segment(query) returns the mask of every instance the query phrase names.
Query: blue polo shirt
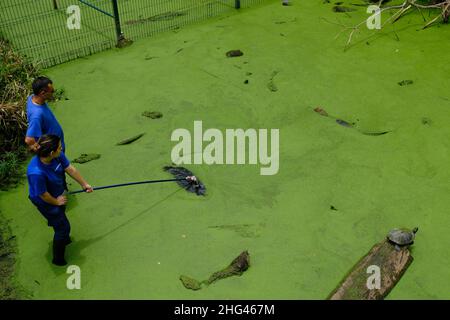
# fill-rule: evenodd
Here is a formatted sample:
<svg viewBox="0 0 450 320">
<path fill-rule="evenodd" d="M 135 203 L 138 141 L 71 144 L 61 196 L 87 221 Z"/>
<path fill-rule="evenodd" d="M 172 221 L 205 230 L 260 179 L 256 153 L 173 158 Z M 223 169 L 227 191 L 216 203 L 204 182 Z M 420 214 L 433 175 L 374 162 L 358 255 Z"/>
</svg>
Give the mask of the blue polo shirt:
<svg viewBox="0 0 450 320">
<path fill-rule="evenodd" d="M 27 171 L 27 175 L 29 187 L 29 197 L 35 202 L 39 204 L 47 204 L 40 197 L 43 193 L 48 192 L 54 197 L 56 198 L 64 193 L 64 180 L 65 170 L 70 164 L 70 162 L 62 151 L 60 156 L 52 160 L 50 164 L 44 164 L 37 155 L 33 157 L 28 166 Z"/>
<path fill-rule="evenodd" d="M 27 110 L 28 128 L 26 134 L 27 137 L 33 137 L 37 141 L 42 135 L 47 134 L 52 134 L 58 136 L 61 140 L 62 146 L 62 150 L 65 151 L 64 134 L 62 128 L 58 122 L 56 118 L 46 103 L 43 105 L 39 105 L 35 104 L 32 100 L 33 95 L 30 95 L 27 100 Z"/>
</svg>

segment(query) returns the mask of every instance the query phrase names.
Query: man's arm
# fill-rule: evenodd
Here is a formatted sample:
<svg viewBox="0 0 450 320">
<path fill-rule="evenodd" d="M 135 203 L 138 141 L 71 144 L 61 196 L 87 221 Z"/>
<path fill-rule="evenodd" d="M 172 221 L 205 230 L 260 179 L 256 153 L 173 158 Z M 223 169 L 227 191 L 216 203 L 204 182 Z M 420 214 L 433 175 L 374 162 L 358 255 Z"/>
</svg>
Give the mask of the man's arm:
<svg viewBox="0 0 450 320">
<path fill-rule="evenodd" d="M 34 137 L 27 137 L 29 136 L 25 137 L 25 142 L 27 146 L 28 146 L 31 151 L 36 152 L 38 148 L 39 144 L 38 146 L 37 142 Z"/>
<path fill-rule="evenodd" d="M 81 175 L 76 168 L 71 165 L 69 165 L 65 170 L 74 180 L 78 182 L 83 189 L 87 192 L 91 192 L 94 190 L 93 189 Z"/>
<path fill-rule="evenodd" d="M 59 206 L 65 205 L 67 203 L 67 199 L 65 196 L 61 195 L 56 198 L 55 198 L 49 194 L 51 193 L 46 192 L 42 194 L 41 193 L 40 198 L 44 201 L 52 205 Z"/>
<path fill-rule="evenodd" d="M 40 118 L 36 116 L 34 116 L 29 119 L 29 121 L 25 139 L 25 142 L 28 146 L 30 150 L 36 152 L 38 147 L 37 141 L 36 141 L 35 137 L 39 137 L 42 136 L 42 130 Z"/>
</svg>

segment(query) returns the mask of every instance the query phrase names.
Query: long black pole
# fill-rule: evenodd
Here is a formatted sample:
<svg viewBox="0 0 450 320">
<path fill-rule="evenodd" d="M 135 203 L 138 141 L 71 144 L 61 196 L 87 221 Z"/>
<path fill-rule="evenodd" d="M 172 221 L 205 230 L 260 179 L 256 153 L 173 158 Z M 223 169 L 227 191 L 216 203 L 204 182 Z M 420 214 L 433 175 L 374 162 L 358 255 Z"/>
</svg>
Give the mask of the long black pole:
<svg viewBox="0 0 450 320">
<path fill-rule="evenodd" d="M 106 186 L 96 187 L 93 188 L 93 190 L 98 190 L 111 188 L 118 187 L 133 185 L 144 184 L 156 183 L 165 182 L 179 181 L 186 180 L 186 178 L 178 178 L 174 179 L 156 180 L 151 180 L 136 182 L 127 183 L 110 185 Z M 77 190 L 79 191 L 68 192 L 68 194 L 75 194 L 85 192 L 85 190 Z"/>
</svg>

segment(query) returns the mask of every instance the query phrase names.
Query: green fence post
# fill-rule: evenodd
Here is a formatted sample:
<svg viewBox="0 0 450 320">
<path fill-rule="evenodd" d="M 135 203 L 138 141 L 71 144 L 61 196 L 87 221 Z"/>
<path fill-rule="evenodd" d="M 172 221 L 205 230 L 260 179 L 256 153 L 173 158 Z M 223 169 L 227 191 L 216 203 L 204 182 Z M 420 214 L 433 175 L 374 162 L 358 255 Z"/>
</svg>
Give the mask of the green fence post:
<svg viewBox="0 0 450 320">
<path fill-rule="evenodd" d="M 240 1 L 241 0 L 235 0 L 235 7 L 236 9 L 240 9 L 241 6 Z"/>
</svg>

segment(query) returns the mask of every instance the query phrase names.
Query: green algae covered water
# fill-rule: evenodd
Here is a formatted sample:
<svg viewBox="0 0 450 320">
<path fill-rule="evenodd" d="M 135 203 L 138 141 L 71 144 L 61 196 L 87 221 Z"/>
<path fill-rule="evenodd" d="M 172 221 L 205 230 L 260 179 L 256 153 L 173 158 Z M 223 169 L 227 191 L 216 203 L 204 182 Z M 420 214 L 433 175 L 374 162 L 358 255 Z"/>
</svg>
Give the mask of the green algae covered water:
<svg viewBox="0 0 450 320">
<path fill-rule="evenodd" d="M 411 14 L 376 34 L 363 30 L 356 36 L 349 50 L 343 51 L 346 35 L 333 39 L 341 28 L 322 19 L 352 25 L 366 18 L 365 8 L 348 14 L 331 12 L 331 4 L 301 1 L 290 7 L 283 7 L 277 2 L 137 42 L 124 50 L 112 50 L 47 70 L 56 87 L 65 88 L 69 99 L 55 103 L 54 112 L 65 130 L 68 158 L 73 159 L 84 153 L 102 154 L 100 159 L 76 166 L 93 186 L 171 177 L 161 168 L 171 163 L 172 131 L 178 128 L 193 130 L 194 120 L 202 120 L 204 128 L 280 129 L 279 171 L 275 176 L 260 175 L 260 165 L 187 165 L 207 185 L 207 196 L 201 197 L 186 192 L 174 183 L 155 184 L 105 190 L 72 196 L 67 214 L 71 222 L 74 241 L 67 249 L 68 262 L 81 268 L 81 290 L 67 290 L 67 270 L 50 265 L 52 231 L 28 200 L 26 184 L 1 195 L 0 209 L 17 237 L 18 249 L 15 281 L 34 299 L 324 299 L 354 264 L 394 227 L 419 227 L 415 244 L 410 248 L 415 259 L 388 299 L 449 299 L 450 257 L 449 250 L 450 164 L 450 59 L 450 25 L 440 25 L 421 31 L 421 15 Z M 202 279 L 225 267 L 244 249 L 250 253 L 251 267 L 242 276 L 224 279 L 200 291 L 186 290 L 179 279 L 180 274 Z M 355 124 L 357 130 L 343 126 L 313 111 L 318 105 L 333 116 Z M 131 145 L 116 146 L 117 142 L 141 133 L 146 134 Z M 140 115 L 145 111 L 162 112 L 163 118 L 151 119 Z M 244 56 L 227 59 L 225 52 L 241 49 Z M 359 132 L 390 132 L 379 136 L 364 135 Z M 412 84 L 400 86 L 402 80 L 413 80 Z M 69 189 L 78 190 L 73 181 Z"/>
</svg>

